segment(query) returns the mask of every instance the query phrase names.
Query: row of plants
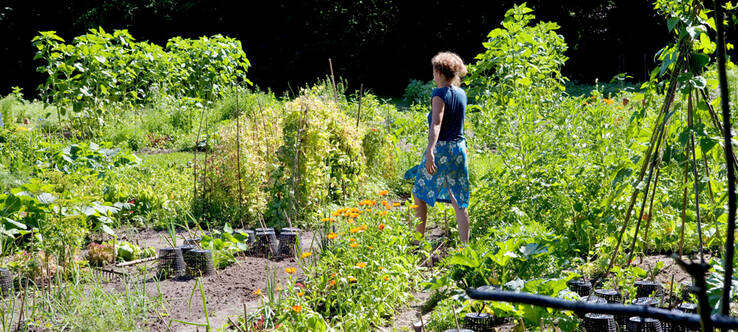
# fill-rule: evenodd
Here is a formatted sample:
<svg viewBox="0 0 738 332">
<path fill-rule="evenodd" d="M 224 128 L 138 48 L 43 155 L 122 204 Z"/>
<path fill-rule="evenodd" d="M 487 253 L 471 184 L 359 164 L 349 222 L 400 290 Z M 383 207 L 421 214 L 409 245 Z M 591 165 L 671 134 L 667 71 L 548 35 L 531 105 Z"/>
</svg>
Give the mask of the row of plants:
<svg viewBox="0 0 738 332">
<path fill-rule="evenodd" d="M 86 34 L 75 37 L 72 43 L 68 43 L 53 31 L 43 31 L 31 41 L 37 50 L 36 58 L 44 62 L 37 70 L 48 75 L 46 82 L 39 87 L 44 101 L 55 105 L 60 121 L 68 109 L 72 111 L 70 119 L 72 127 L 88 136 L 96 133 L 107 111 L 129 112 L 140 106 L 153 103 L 159 99 L 186 99 L 192 103 L 205 103 L 222 96 L 235 84 L 248 81 L 245 75 L 250 64 L 242 49 L 240 41 L 219 35 L 204 37 L 195 40 L 178 37 L 171 38 L 164 47 L 144 41 L 137 42 L 126 30 L 115 30 L 111 34 L 99 28 L 92 29 Z"/>
<path fill-rule="evenodd" d="M 395 314 L 395 309 L 412 299 L 412 293 L 419 286 L 421 269 L 417 267 L 423 256 L 411 242 L 414 236 L 408 225 L 414 207 L 386 202 L 386 197 L 380 195 L 376 200 L 363 200 L 348 207 L 340 208 L 320 219 L 321 226 L 318 235 L 319 250 L 315 252 L 297 252 L 297 266 L 287 268 L 283 271 L 268 271 L 270 280 L 275 280 L 277 272 L 292 275 L 283 289 L 272 281 L 265 290 L 258 289 L 254 292 L 261 297 L 260 308 L 246 319 L 238 321 L 241 329 L 273 329 L 286 331 L 301 330 L 320 331 L 337 330 L 371 330 L 385 325 Z M 304 275 L 298 278 L 296 274 L 298 266 Z"/>
</svg>

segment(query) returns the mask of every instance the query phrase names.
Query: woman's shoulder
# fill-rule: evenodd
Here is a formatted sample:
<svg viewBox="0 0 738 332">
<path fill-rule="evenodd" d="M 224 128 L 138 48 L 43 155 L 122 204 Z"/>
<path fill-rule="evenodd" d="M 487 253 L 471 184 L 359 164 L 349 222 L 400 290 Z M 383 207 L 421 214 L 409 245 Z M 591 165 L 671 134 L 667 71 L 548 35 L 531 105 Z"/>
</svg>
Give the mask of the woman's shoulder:
<svg viewBox="0 0 738 332">
<path fill-rule="evenodd" d="M 446 95 L 449 90 L 449 87 L 434 87 L 432 91 L 432 97 L 434 97 L 438 96 L 442 98 Z"/>
</svg>

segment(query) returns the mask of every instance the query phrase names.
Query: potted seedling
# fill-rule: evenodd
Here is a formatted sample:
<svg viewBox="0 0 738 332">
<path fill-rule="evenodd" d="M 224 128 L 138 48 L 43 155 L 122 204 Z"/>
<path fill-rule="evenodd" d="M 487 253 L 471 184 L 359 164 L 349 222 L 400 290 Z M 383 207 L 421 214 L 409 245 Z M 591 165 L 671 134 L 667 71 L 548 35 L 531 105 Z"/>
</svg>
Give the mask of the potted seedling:
<svg viewBox="0 0 738 332">
<path fill-rule="evenodd" d="M 166 225 L 167 235 L 164 239 L 169 245 L 170 247 L 159 249 L 158 264 L 159 274 L 161 278 L 178 277 L 183 277 L 186 273 L 186 267 L 181 248 L 177 247 L 176 225 L 173 221 L 169 221 Z"/>
</svg>

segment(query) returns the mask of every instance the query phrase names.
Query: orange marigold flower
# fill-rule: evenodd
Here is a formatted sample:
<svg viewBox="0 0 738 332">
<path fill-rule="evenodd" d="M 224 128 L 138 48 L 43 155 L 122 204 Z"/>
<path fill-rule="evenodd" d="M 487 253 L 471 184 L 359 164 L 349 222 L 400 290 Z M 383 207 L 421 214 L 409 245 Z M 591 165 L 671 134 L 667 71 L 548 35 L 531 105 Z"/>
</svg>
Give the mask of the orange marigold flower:
<svg viewBox="0 0 738 332">
<path fill-rule="evenodd" d="M 387 281 L 389 280 L 388 276 L 384 276 L 384 280 Z"/>
<path fill-rule="evenodd" d="M 336 274 L 335 272 L 331 274 L 332 279 L 333 278 L 337 276 L 337 272 Z"/>
<path fill-rule="evenodd" d="M 322 218 L 321 221 L 324 222 L 330 222 L 331 220 L 331 218 Z"/>
<path fill-rule="evenodd" d="M 387 211 L 383 211 L 378 214 L 381 216 L 386 216 L 388 212 Z"/>
<path fill-rule="evenodd" d="M 364 210 L 367 212 L 371 212 L 371 209 L 368 208 Z"/>
<path fill-rule="evenodd" d="M 337 238 L 339 236 L 336 233 L 332 232 L 327 235 L 327 238 L 332 240 Z"/>
<path fill-rule="evenodd" d="M 352 276 L 350 276 L 349 275 L 348 280 L 350 283 L 354 283 L 357 282 L 357 279 Z"/>
<path fill-rule="evenodd" d="M 301 291 L 297 293 L 298 297 L 300 297 L 304 296 L 304 292 Z"/>
<path fill-rule="evenodd" d="M 359 232 L 360 231 L 358 227 L 350 229 L 350 233 L 354 234 L 355 233 Z"/>
<path fill-rule="evenodd" d="M 373 246 L 368 246 L 368 249 L 373 250 Z"/>
<path fill-rule="evenodd" d="M 296 268 L 292 267 L 287 267 L 286 269 L 285 267 L 285 272 L 289 274 L 293 274 L 296 273 Z"/>
<path fill-rule="evenodd" d="M 350 246 L 353 248 L 359 247 L 358 246 L 358 244 L 354 242 L 353 244 L 352 242 Z"/>
<path fill-rule="evenodd" d="M 365 268 L 367 264 L 364 262 L 359 262 L 355 265 L 359 268 Z"/>
<path fill-rule="evenodd" d="M 386 210 L 390 210 L 392 207 L 393 206 L 387 205 L 385 206 Z"/>
<path fill-rule="evenodd" d="M 336 285 L 336 281 L 335 280 L 331 280 L 330 282 L 330 286 L 335 286 Z"/>
<path fill-rule="evenodd" d="M 380 270 L 383 270 L 383 268 L 384 267 L 380 266 L 379 265 L 378 270 L 382 271 Z"/>
<path fill-rule="evenodd" d="M 363 231 L 367 229 L 367 228 L 366 224 L 363 224 L 357 228 L 362 231 Z"/>
<path fill-rule="evenodd" d="M 415 209 L 419 207 L 419 205 L 415 204 L 413 204 L 409 206 L 410 208 Z"/>
<path fill-rule="evenodd" d="M 348 223 L 353 223 L 356 221 L 353 219 L 351 217 L 348 221 Z"/>
<path fill-rule="evenodd" d="M 261 289 L 258 288 L 252 292 L 254 293 L 252 294 L 257 295 L 261 295 L 262 293 Z"/>
<path fill-rule="evenodd" d="M 340 215 L 342 213 L 340 212 L 336 211 L 332 213 L 332 216 L 336 217 Z"/>
<path fill-rule="evenodd" d="M 378 230 L 383 230 L 386 226 L 385 224 L 381 223 L 380 223 L 378 227 L 380 229 Z"/>
<path fill-rule="evenodd" d="M 354 238 L 350 238 L 349 240 L 350 242 L 354 242 L 357 240 Z"/>
<path fill-rule="evenodd" d="M 292 310 L 298 313 L 302 310 L 302 306 L 298 305 L 294 305 L 293 307 L 292 305 Z"/>
<path fill-rule="evenodd" d="M 395 203 L 391 204 L 395 207 L 397 207 L 401 206 L 401 203 L 397 202 L 393 202 Z"/>
<path fill-rule="evenodd" d="M 302 258 L 307 258 L 311 256 L 313 254 L 310 252 L 303 252 L 301 255 Z"/>
<path fill-rule="evenodd" d="M 388 201 L 384 200 L 381 202 L 382 205 L 387 206 L 388 205 Z"/>
<path fill-rule="evenodd" d="M 281 289 L 281 285 L 277 285 L 277 288 L 276 286 L 275 291 L 279 292 Z"/>
<path fill-rule="evenodd" d="M 379 191 L 378 194 L 380 196 L 384 196 L 388 194 L 389 193 L 388 190 L 381 190 L 383 191 Z"/>
</svg>

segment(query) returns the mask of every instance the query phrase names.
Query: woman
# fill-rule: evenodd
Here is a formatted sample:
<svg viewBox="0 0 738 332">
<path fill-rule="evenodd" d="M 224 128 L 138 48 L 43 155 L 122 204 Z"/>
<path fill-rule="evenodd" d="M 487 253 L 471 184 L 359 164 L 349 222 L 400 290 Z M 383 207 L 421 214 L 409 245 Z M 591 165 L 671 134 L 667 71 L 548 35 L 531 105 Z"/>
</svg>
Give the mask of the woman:
<svg viewBox="0 0 738 332">
<path fill-rule="evenodd" d="M 461 242 L 469 242 L 469 216 L 467 210 L 469 202 L 469 187 L 466 148 L 463 132 L 464 119 L 467 100 L 465 92 L 460 87 L 461 79 L 467 72 L 465 65 L 458 55 L 448 52 L 441 52 L 432 58 L 434 80 L 437 85 L 432 94 L 432 108 L 428 116 L 429 128 L 428 145 L 417 173 L 413 189 L 414 199 L 417 206 L 415 214 L 420 221 L 416 230 L 424 236 L 427 218 L 427 205 L 434 206 L 436 201 L 451 203 L 455 211 Z"/>
</svg>

